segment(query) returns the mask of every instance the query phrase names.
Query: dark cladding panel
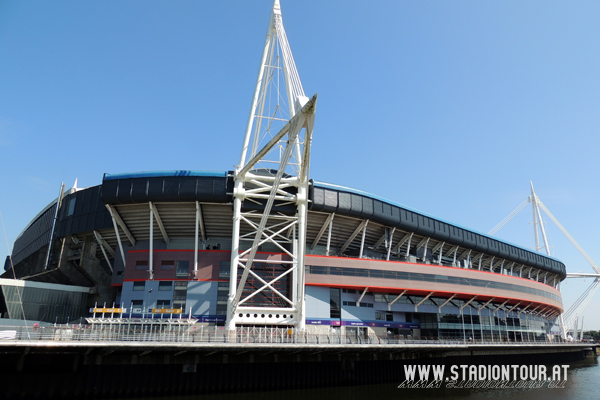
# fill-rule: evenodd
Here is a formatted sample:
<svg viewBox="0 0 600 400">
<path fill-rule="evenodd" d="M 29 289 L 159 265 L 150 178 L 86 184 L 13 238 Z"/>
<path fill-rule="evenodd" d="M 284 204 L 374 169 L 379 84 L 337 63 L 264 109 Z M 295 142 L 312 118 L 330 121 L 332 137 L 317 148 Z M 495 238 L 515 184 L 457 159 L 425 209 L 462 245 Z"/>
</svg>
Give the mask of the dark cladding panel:
<svg viewBox="0 0 600 400">
<path fill-rule="evenodd" d="M 318 188 L 313 187 L 315 186 L 311 186 L 312 201 L 310 204 L 310 210 L 313 211 L 322 211 L 325 205 L 325 193 L 324 189 Z"/>
<path fill-rule="evenodd" d="M 91 191 L 90 198 L 90 211 L 101 211 L 106 210 L 105 204 L 101 202 L 100 197 L 100 186 L 94 186 L 93 188 L 89 189 L 87 189 Z"/>
<path fill-rule="evenodd" d="M 418 224 L 419 226 L 417 232 L 418 234 L 430 237 L 432 236 L 434 232 L 434 228 L 433 219 L 430 218 L 419 214 L 417 214 Z"/>
<path fill-rule="evenodd" d="M 102 201 L 106 204 L 119 204 L 118 198 L 118 194 L 119 180 L 105 180 L 102 184 L 101 195 Z"/>
<path fill-rule="evenodd" d="M 503 242 L 498 242 L 498 256 L 502 258 L 508 259 L 509 255 L 509 245 Z"/>
<path fill-rule="evenodd" d="M 523 249 L 519 248 L 517 248 L 518 253 L 519 257 L 519 262 L 524 264 L 528 264 L 528 260 L 527 251 Z"/>
<path fill-rule="evenodd" d="M 527 260 L 527 264 L 530 266 L 535 267 L 539 267 L 537 261 L 536 256 L 533 252 L 527 251 L 526 250 Z"/>
<path fill-rule="evenodd" d="M 74 215 L 80 215 L 83 213 L 84 205 L 84 194 L 85 190 L 82 190 L 77 192 L 73 195 L 76 200 L 75 199 Z"/>
<path fill-rule="evenodd" d="M 94 209 L 90 209 L 91 205 L 92 207 L 91 200 L 92 190 L 82 190 L 78 192 L 78 200 L 77 201 L 82 203 L 82 206 L 81 213 L 87 214 L 91 211 L 94 211 Z M 79 194 L 80 192 L 81 194 L 80 196 Z"/>
<path fill-rule="evenodd" d="M 488 251 L 488 242 L 487 237 L 477 234 L 475 234 L 475 238 L 476 242 L 475 247 L 474 249 L 477 251 L 487 253 Z"/>
<path fill-rule="evenodd" d="M 149 177 L 148 180 L 148 188 L 147 186 L 148 199 L 153 199 L 152 201 L 160 202 L 164 200 L 163 191 L 164 193 L 164 178 L 160 177 Z"/>
<path fill-rule="evenodd" d="M 176 202 L 179 201 L 179 177 L 175 176 L 167 176 L 169 177 L 164 177 L 163 196 L 164 201 Z M 152 199 L 149 200 L 152 201 Z"/>
<path fill-rule="evenodd" d="M 417 214 L 409 210 L 403 209 L 405 208 L 400 208 L 400 221 L 399 228 L 411 232 L 417 231 L 418 227 L 418 223 Z"/>
<path fill-rule="evenodd" d="M 552 269 L 547 266 L 545 262 L 546 258 L 544 257 L 540 254 L 536 254 L 536 260 L 539 266 L 544 270 L 550 272 L 552 272 Z"/>
<path fill-rule="evenodd" d="M 477 244 L 476 234 L 470 231 L 464 230 L 463 229 L 464 235 L 464 242 L 463 240 L 464 246 L 468 249 L 475 249 L 475 248 Z"/>
<path fill-rule="evenodd" d="M 335 191 L 325 189 L 325 205 L 323 209 L 323 211 L 328 212 L 337 212 L 339 204 L 338 193 Z"/>
<path fill-rule="evenodd" d="M 446 241 L 449 239 L 450 235 L 450 230 L 449 225 L 445 223 L 440 221 L 434 220 L 434 228 L 435 232 L 433 237 L 438 240 L 442 241 Z"/>
<path fill-rule="evenodd" d="M 399 217 L 399 209 L 390 205 L 374 199 L 373 206 L 373 220 L 382 224 L 386 226 L 393 227 L 397 226 L 400 222 Z M 397 213 L 394 215 L 394 211 Z"/>
<path fill-rule="evenodd" d="M 184 202 L 196 201 L 196 195 L 197 179 L 200 178 L 192 177 L 180 177 L 179 188 L 179 201 L 186 201 Z M 212 179 L 205 182 L 205 187 L 203 191 L 205 193 L 209 196 L 211 195 L 213 190 L 212 183 Z"/>
<path fill-rule="evenodd" d="M 227 190 L 228 178 L 216 178 L 198 177 L 196 183 L 196 197 L 198 201 L 211 202 L 220 202 L 224 203 L 227 202 Z"/>
<path fill-rule="evenodd" d="M 399 225 L 401 221 L 400 214 L 400 208 L 394 206 L 390 206 L 391 208 L 391 226 L 397 226 Z"/>
<path fill-rule="evenodd" d="M 453 244 L 456 245 L 462 245 L 464 241 L 464 230 L 455 226 L 451 225 L 449 225 L 449 235 L 448 242 Z"/>
<path fill-rule="evenodd" d="M 344 215 L 349 215 L 351 210 L 351 195 L 348 193 L 343 192 L 339 192 L 338 195 L 338 212 L 339 212 Z"/>
<path fill-rule="evenodd" d="M 355 194 L 348 194 L 350 198 L 351 206 L 348 215 L 354 217 L 360 217 L 362 213 L 363 204 L 363 200 L 362 196 Z M 340 193 L 340 198 L 342 198 L 342 195 L 347 195 L 347 194 L 343 193 L 345 194 Z"/>
<path fill-rule="evenodd" d="M 518 248 L 514 247 L 516 246 L 508 245 L 509 254 L 507 258 L 508 260 L 516 262 L 520 262 L 520 258 Z"/>
<path fill-rule="evenodd" d="M 498 241 L 495 240 L 490 238 L 487 238 L 488 248 L 487 254 L 494 256 L 498 255 L 499 253 L 499 245 Z"/>
<path fill-rule="evenodd" d="M 81 232 L 85 232 L 88 230 L 87 227 L 87 214 L 83 214 L 77 217 L 79 220 L 78 227 L 78 231 Z"/>
<path fill-rule="evenodd" d="M 148 202 L 148 178 L 140 178 L 138 179 L 134 179 L 132 185 L 131 194 L 131 198 L 134 203 L 143 203 Z"/>
<path fill-rule="evenodd" d="M 560 275 L 561 279 L 565 279 L 566 277 L 566 269 L 565 265 L 561 262 L 555 261 L 556 264 L 557 262 L 557 271 L 559 271 L 558 274 Z"/>
<path fill-rule="evenodd" d="M 131 197 L 131 195 L 132 179 L 122 179 L 124 180 L 119 180 L 119 184 L 117 196 L 118 198 L 118 202 L 121 204 L 128 204 L 132 202 Z"/>
<path fill-rule="evenodd" d="M 362 197 L 362 209 L 361 218 L 366 219 L 371 219 L 373 215 L 374 209 L 374 200 L 370 198 L 364 197 Z"/>
</svg>

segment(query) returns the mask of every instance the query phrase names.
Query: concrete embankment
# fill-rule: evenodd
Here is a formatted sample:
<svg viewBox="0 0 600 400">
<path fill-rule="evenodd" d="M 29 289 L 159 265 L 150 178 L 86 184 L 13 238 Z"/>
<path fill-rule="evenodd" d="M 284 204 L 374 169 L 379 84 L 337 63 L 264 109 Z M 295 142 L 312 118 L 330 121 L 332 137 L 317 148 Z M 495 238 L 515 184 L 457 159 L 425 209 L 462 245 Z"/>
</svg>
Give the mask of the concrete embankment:
<svg viewBox="0 0 600 400">
<path fill-rule="evenodd" d="M 401 383 L 404 379 L 404 365 L 411 364 L 446 365 L 502 365 L 565 364 L 596 355 L 596 346 L 588 344 L 390 344 L 381 345 L 365 344 L 281 344 L 205 343 L 46 341 L 0 341 L 2 356 L 0 371 L 3 377 L 2 398 L 10 399 L 29 398 L 100 398 L 156 395 L 160 396 L 279 389 L 285 389 L 380 383 Z"/>
</svg>

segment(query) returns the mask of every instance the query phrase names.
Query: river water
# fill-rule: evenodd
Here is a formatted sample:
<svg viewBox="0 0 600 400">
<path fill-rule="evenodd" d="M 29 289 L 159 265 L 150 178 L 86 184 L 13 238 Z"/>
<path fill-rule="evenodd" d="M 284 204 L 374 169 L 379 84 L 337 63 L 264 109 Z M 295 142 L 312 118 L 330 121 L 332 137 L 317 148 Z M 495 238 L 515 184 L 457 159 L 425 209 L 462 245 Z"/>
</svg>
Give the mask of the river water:
<svg viewBox="0 0 600 400">
<path fill-rule="evenodd" d="M 397 389 L 398 384 L 388 384 L 338 387 L 273 391 L 262 391 L 243 393 L 233 393 L 213 395 L 166 397 L 151 397 L 147 399 L 164 400 L 192 400 L 196 399 L 223 400 L 243 399 L 248 400 L 315 400 L 319 399 L 334 400 L 367 400 L 376 399 L 429 400 L 433 399 L 470 400 L 490 400 L 494 399 L 531 400 L 600 400 L 600 357 L 570 364 L 567 374 L 567 380 L 562 388 L 550 388 L 545 385 L 541 388 L 531 389 L 506 388 L 502 389 L 453 389 L 445 387 L 437 389 Z"/>
</svg>

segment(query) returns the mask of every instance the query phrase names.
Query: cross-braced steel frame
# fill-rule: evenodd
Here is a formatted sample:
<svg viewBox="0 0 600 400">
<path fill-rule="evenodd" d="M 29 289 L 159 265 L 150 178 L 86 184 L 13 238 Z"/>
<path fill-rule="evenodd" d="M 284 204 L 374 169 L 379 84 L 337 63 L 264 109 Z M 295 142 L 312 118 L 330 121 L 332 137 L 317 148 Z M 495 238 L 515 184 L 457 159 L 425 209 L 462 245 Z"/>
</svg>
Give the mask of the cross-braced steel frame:
<svg viewBox="0 0 600 400">
<path fill-rule="evenodd" d="M 304 263 L 310 151 L 317 94 L 309 100 L 304 94 L 283 26 L 279 1 L 276 0 L 273 6 L 239 165 L 235 168 L 233 202 L 234 208 L 229 292 L 226 324 L 227 330 L 234 330 L 236 325 L 284 325 L 303 330 L 305 326 L 304 297 Z M 277 256 L 259 252 L 262 246 L 276 250 Z M 283 77 L 287 96 L 283 97 L 278 82 Z M 287 120 L 286 124 L 273 135 L 275 124 Z"/>
</svg>

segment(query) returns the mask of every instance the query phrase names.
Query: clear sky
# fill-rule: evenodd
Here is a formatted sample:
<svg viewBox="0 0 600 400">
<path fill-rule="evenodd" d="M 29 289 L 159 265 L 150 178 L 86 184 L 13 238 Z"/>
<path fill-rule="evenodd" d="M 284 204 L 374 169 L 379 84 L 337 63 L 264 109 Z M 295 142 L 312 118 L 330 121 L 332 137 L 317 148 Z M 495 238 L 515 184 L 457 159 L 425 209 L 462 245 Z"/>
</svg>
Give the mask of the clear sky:
<svg viewBox="0 0 600 400">
<path fill-rule="evenodd" d="M 528 196 L 531 179 L 540 198 L 596 262 L 600 262 L 599 232 L 600 110 L 600 1 L 385 1 L 370 2 L 282 0 L 283 20 L 306 95 L 319 94 L 311 164 L 311 178 L 364 190 L 480 232 L 488 232 Z M 103 174 L 153 170 L 231 170 L 239 155 L 272 1 L 54 1 L 0 1 L 0 207 L 10 248 L 23 227 L 58 194 L 61 181 L 70 187 L 78 177 L 80 188 L 100 184 Z M 565 262 L 569 272 L 593 270 L 551 224 L 547 224 L 553 255 Z M 530 207 L 497 233 L 498 237 L 531 249 L 534 244 Z M 587 329 L 600 329 L 600 292 L 584 314 Z M 592 281 L 562 284 L 567 307 Z M 0 261 L 8 252 L 1 232 Z"/>
</svg>

